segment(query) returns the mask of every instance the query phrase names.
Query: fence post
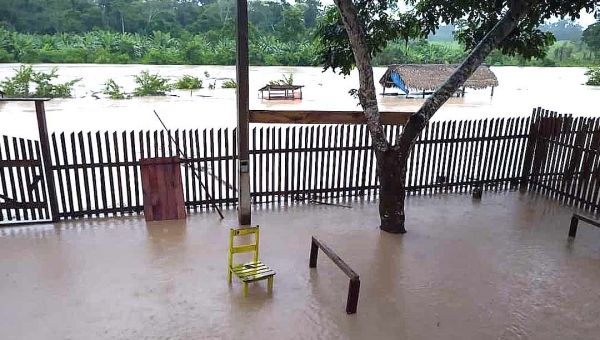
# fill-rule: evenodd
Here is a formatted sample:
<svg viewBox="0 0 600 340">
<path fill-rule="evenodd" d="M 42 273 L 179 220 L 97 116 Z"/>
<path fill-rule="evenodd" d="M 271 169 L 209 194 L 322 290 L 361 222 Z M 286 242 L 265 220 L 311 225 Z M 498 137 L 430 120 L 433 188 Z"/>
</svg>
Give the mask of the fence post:
<svg viewBox="0 0 600 340">
<path fill-rule="evenodd" d="M 44 103 L 44 100 L 35 100 L 35 106 L 38 126 L 41 149 L 44 167 L 45 179 L 48 191 L 48 197 L 51 213 L 51 220 L 55 222 L 59 221 L 58 200 L 57 202 L 56 188 L 52 168 L 50 148 Z"/>
<path fill-rule="evenodd" d="M 536 108 L 538 109 L 534 109 L 531 119 L 530 127 L 529 132 L 529 137 L 527 143 L 522 171 L 521 179 L 520 184 L 520 190 L 525 191 L 528 185 L 533 159 L 540 123 L 540 114 L 541 108 Z"/>
<path fill-rule="evenodd" d="M 311 243 L 310 257 L 309 262 L 309 266 L 310 268 L 314 268 L 317 266 L 318 250 L 319 248 L 313 237 Z"/>
</svg>

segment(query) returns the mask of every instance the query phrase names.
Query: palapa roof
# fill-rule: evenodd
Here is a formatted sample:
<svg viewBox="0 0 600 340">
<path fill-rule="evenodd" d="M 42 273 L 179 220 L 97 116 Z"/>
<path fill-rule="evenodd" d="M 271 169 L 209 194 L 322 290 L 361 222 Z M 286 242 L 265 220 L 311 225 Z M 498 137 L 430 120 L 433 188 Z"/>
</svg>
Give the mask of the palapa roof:
<svg viewBox="0 0 600 340">
<path fill-rule="evenodd" d="M 398 73 L 407 88 L 425 91 L 434 90 L 438 89 L 452 74 L 459 65 L 453 64 L 429 64 L 425 65 L 417 64 L 402 64 L 398 65 L 390 65 L 386 72 L 380 80 L 380 84 L 388 89 L 396 86 L 390 78 L 393 71 Z M 499 86 L 498 81 L 496 76 L 487 65 L 481 65 L 475 72 L 466 82 L 464 86 L 469 88 L 478 89 L 482 89 L 491 86 Z"/>
</svg>

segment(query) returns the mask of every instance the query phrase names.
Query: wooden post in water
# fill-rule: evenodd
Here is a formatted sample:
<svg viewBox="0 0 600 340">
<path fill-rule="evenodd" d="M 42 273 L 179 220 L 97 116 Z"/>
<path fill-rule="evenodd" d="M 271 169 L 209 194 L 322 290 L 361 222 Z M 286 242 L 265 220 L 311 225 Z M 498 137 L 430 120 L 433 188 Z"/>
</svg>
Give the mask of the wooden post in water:
<svg viewBox="0 0 600 340">
<path fill-rule="evenodd" d="M 48 132 L 45 113 L 44 100 L 36 100 L 35 105 L 40 141 L 45 176 L 45 180 L 47 187 L 51 213 L 51 218 L 53 222 L 59 221 L 59 217 L 58 204 L 51 161 L 50 145 Z"/>
<path fill-rule="evenodd" d="M 237 114 L 238 150 L 239 157 L 238 162 L 239 185 L 238 190 L 239 194 L 238 199 L 238 220 L 240 225 L 251 225 L 250 194 L 249 159 L 249 72 L 248 49 L 248 7 L 247 0 L 237 0 L 237 21 L 236 36 L 237 42 L 236 47 L 237 57 L 236 55 L 237 99 Z"/>
</svg>

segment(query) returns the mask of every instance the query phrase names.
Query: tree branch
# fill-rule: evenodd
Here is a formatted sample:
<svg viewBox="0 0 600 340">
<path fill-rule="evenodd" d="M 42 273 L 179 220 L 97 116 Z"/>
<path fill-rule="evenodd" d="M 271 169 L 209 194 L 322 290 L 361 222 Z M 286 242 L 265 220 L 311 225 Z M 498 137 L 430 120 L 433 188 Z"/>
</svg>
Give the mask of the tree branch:
<svg viewBox="0 0 600 340">
<path fill-rule="evenodd" d="M 358 17 L 357 10 L 352 1 L 353 0 L 333 0 L 336 4 L 347 32 L 352 49 L 359 74 L 360 83 L 359 92 L 359 99 L 365 115 L 375 150 L 385 152 L 390 147 L 381 124 L 381 117 L 378 108 L 377 100 L 372 68 L 365 33 Z"/>
<path fill-rule="evenodd" d="M 531 8 L 537 4 L 539 0 L 515 0 L 510 3 L 510 7 L 504 16 L 472 51 L 462 64 L 458 67 L 448 80 L 438 89 L 434 93 L 410 119 L 403 131 L 401 135 L 397 137 L 398 142 L 396 146 L 400 153 L 407 155 L 411 148 L 423 129 L 438 110 L 468 79 L 483 62 L 486 57 L 516 28 L 520 21 L 524 19 L 529 12 Z"/>
</svg>

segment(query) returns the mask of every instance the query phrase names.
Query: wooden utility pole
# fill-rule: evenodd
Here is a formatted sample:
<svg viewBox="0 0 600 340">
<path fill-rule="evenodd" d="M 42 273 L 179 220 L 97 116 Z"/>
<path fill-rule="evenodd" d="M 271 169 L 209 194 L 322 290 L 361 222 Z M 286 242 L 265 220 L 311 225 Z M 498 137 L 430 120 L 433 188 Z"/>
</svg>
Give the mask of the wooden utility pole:
<svg viewBox="0 0 600 340">
<path fill-rule="evenodd" d="M 237 97 L 237 108 L 238 160 L 239 187 L 238 188 L 238 219 L 240 225 L 251 225 L 250 194 L 249 159 L 249 74 L 248 47 L 248 7 L 247 0 L 237 0 L 236 55 Z"/>
</svg>

